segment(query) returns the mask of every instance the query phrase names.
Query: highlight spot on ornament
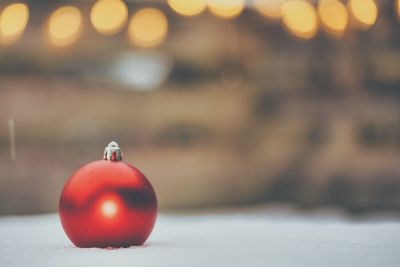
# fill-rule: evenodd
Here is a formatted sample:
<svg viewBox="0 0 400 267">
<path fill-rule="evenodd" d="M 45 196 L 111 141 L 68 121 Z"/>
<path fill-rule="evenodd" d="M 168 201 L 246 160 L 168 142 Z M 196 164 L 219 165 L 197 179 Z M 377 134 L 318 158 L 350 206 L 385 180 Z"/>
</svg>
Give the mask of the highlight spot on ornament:
<svg viewBox="0 0 400 267">
<path fill-rule="evenodd" d="M 118 211 L 118 207 L 116 203 L 114 201 L 110 200 L 107 200 L 103 202 L 101 206 L 101 213 L 105 216 L 103 217 L 111 218 L 115 217 Z"/>
</svg>

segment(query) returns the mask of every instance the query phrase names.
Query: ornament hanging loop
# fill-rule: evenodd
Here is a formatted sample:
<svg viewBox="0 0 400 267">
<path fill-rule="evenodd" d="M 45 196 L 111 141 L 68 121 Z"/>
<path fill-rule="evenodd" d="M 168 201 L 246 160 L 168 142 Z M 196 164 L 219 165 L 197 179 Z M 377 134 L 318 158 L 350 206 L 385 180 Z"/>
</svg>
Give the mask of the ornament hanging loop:
<svg viewBox="0 0 400 267">
<path fill-rule="evenodd" d="M 122 153 L 120 148 L 118 144 L 114 141 L 111 141 L 105 148 L 103 158 L 105 160 L 117 161 L 121 161 L 122 159 Z"/>
</svg>

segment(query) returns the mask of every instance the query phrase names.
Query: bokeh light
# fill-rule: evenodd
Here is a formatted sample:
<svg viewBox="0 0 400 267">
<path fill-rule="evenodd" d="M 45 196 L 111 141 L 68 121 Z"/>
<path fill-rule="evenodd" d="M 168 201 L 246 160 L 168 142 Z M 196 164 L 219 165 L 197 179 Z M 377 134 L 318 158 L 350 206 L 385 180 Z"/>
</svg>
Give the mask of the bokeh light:
<svg viewBox="0 0 400 267">
<path fill-rule="evenodd" d="M 104 217 L 111 218 L 115 217 L 118 211 L 118 207 L 116 203 L 115 202 L 111 200 L 106 200 L 108 201 L 104 201 L 101 206 L 101 212 Z"/>
<path fill-rule="evenodd" d="M 341 1 L 337 0 L 320 0 L 318 7 L 318 13 L 323 30 L 335 38 L 339 38 L 343 36 L 348 23 L 348 13 L 345 5 Z"/>
<path fill-rule="evenodd" d="M 123 1 L 119 0 L 98 0 L 94 5 L 91 11 L 90 19 L 94 27 L 99 33 L 107 35 L 111 35 L 116 33 L 120 31 L 125 24 L 127 20 L 128 16 L 128 10 L 127 6 Z"/>
<path fill-rule="evenodd" d="M 181 15 L 186 16 L 194 16 L 199 14 L 205 10 L 206 6 L 206 0 L 167 0 L 168 3 L 171 8 L 176 12 Z"/>
<path fill-rule="evenodd" d="M 281 18 L 281 13 L 282 5 L 284 4 L 285 0 L 253 0 L 254 5 L 258 12 L 259 12 L 266 17 L 270 19 L 276 20 Z"/>
<path fill-rule="evenodd" d="M 128 36 L 131 42 L 135 45 L 142 47 L 152 47 L 158 45 L 164 41 L 166 37 L 168 29 L 168 23 L 167 19 L 164 14 L 160 11 L 156 9 L 152 8 L 146 8 L 138 11 L 133 15 L 129 25 L 128 32 Z"/>
<path fill-rule="evenodd" d="M 6 45 L 10 45 L 18 41 L 24 32 L 29 18 L 29 11 L 28 6 L 22 3 L 15 3 L 9 5 L 5 7 L 0 16 L 0 38 L 1 44 Z"/>
<path fill-rule="evenodd" d="M 377 18 L 378 14 L 378 8 L 374 0 L 349 0 L 348 5 L 349 11 L 352 16 L 352 21 L 355 27 L 365 30 L 371 27 L 375 22 Z"/>
<path fill-rule="evenodd" d="M 309 39 L 315 36 L 318 29 L 318 24 L 317 17 L 315 9 L 308 1 L 302 0 L 288 0 L 282 7 L 282 17 L 284 25 L 286 30 L 294 36 L 301 39 Z"/>
<path fill-rule="evenodd" d="M 208 7 L 211 12 L 212 13 L 217 16 L 223 18 L 233 18 L 237 16 L 243 11 L 244 7 L 244 1 L 242 0 L 208 0 Z"/>
<path fill-rule="evenodd" d="M 48 35 L 50 43 L 56 46 L 65 46 L 69 45 L 73 43 L 77 40 L 81 33 L 82 29 L 82 16 L 80 11 L 76 8 L 72 6 L 65 6 L 60 8 L 53 12 L 49 19 L 48 26 Z"/>
<path fill-rule="evenodd" d="M 395 8 L 397 15 L 398 20 L 400 17 L 400 0 L 396 0 L 395 4 Z"/>
</svg>

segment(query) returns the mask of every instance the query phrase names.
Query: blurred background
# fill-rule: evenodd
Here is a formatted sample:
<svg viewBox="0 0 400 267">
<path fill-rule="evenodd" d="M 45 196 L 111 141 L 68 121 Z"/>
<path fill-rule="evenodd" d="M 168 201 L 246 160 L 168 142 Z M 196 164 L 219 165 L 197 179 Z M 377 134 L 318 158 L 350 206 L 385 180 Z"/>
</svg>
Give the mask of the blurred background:
<svg viewBox="0 0 400 267">
<path fill-rule="evenodd" d="M 124 151 L 124 159 L 143 171 L 151 181 L 157 193 L 161 210 L 194 209 L 230 206 L 263 205 L 282 203 L 305 209 L 335 207 L 354 214 L 381 211 L 399 214 L 400 205 L 400 2 L 391 0 L 152 0 L 91 0 L 69 1 L 54 0 L 8 1 L 0 1 L 0 214 L 19 214 L 53 212 L 57 210 L 59 195 L 69 176 L 82 165 L 102 157 L 103 150 L 109 141 L 116 140 Z"/>
</svg>

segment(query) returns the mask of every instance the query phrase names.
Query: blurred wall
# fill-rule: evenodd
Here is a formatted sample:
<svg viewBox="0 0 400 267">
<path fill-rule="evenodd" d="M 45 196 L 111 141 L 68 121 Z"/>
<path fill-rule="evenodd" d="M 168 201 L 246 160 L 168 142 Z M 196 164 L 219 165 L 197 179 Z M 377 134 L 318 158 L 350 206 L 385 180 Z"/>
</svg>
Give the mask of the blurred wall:
<svg viewBox="0 0 400 267">
<path fill-rule="evenodd" d="M 123 150 L 125 159 L 143 171 L 155 186 L 162 209 L 205 207 L 259 203 L 288 202 L 300 207 L 337 206 L 353 211 L 389 210 L 397 213 L 400 207 L 400 44 L 399 25 L 390 15 L 384 16 L 367 32 L 348 31 L 341 41 L 331 40 L 321 34 L 307 42 L 290 39 L 277 24 L 266 24 L 264 19 L 248 9 L 236 20 L 221 20 L 205 14 L 189 20 L 171 15 L 165 7 L 160 7 L 169 14 L 170 28 L 167 41 L 159 47 L 152 49 L 135 49 L 125 41 L 123 33 L 108 39 L 89 29 L 81 40 L 68 49 L 58 50 L 42 47 L 39 20 L 16 45 L 2 49 L 0 55 L 0 214 L 56 211 L 63 184 L 78 167 L 88 162 L 101 158 L 104 146 L 111 140 L 117 140 Z M 11 158 L 9 118 L 14 121 L 16 158 Z"/>
</svg>

